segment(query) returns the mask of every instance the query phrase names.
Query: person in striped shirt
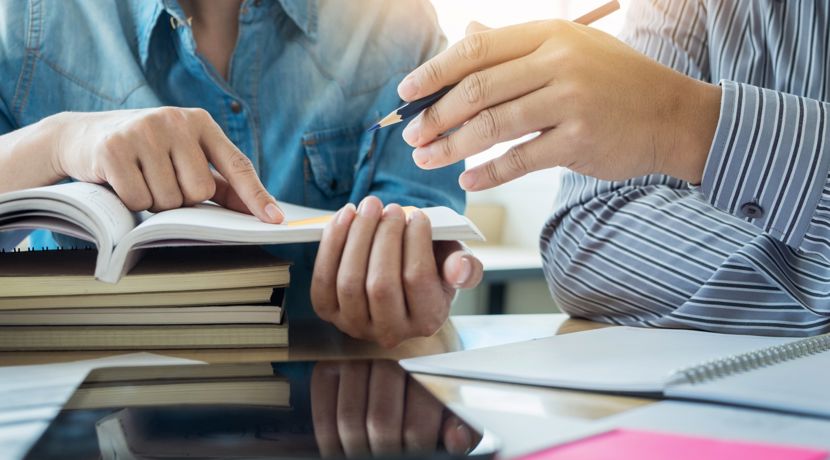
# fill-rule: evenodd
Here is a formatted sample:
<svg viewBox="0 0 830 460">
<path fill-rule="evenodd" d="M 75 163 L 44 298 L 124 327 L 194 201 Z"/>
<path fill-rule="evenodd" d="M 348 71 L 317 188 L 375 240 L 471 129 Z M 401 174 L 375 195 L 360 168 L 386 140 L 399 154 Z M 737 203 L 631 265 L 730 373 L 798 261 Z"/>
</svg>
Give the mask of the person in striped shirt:
<svg viewBox="0 0 830 460">
<path fill-rule="evenodd" d="M 635 0 L 630 7 L 625 30 L 619 40 L 596 30 L 563 21 L 544 21 L 492 30 L 473 24 L 464 40 L 413 71 L 397 88 L 405 101 L 420 97 L 455 81 L 461 81 L 447 96 L 412 122 L 403 133 L 419 166 L 432 169 L 454 163 L 500 142 L 538 131 L 539 135 L 512 148 L 502 156 L 463 173 L 458 181 L 469 191 L 487 189 L 541 168 L 564 166 L 570 170 L 563 176 L 558 206 L 543 229 L 540 244 L 551 293 L 564 310 L 574 316 L 616 324 L 695 329 L 732 333 L 797 336 L 829 332 L 830 328 L 830 113 L 830 1 Z M 464 126 L 446 138 L 438 134 L 465 122 Z"/>
</svg>

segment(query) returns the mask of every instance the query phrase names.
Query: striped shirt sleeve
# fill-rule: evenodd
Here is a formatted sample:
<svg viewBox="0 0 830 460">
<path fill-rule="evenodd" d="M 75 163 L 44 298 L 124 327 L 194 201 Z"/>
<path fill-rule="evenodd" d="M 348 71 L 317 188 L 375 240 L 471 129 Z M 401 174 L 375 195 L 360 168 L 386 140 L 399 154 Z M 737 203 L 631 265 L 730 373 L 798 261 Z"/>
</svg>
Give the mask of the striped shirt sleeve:
<svg viewBox="0 0 830 460">
<path fill-rule="evenodd" d="M 828 200 L 830 160 L 830 134 L 827 119 L 830 104 L 794 95 L 725 80 L 721 82 L 723 96 L 720 118 L 705 170 L 701 188 L 704 195 L 717 208 L 741 218 L 745 218 L 767 234 L 794 248 L 812 252 L 830 262 L 830 204 Z"/>
<path fill-rule="evenodd" d="M 553 297 L 563 310 L 574 316 L 616 324 L 709 330 L 717 332 L 796 336 L 830 332 L 830 233 L 830 191 L 827 184 L 826 106 L 818 101 L 725 80 L 721 118 L 701 187 L 694 187 L 672 177 L 654 175 L 618 182 L 601 181 L 571 172 L 564 173 L 557 209 L 545 225 L 540 242 L 547 280 Z M 720 14 L 724 25 L 737 22 L 731 17 L 751 2 L 707 2 L 691 0 L 642 0 L 633 2 L 623 40 L 647 55 L 693 77 L 714 82 L 712 67 L 730 60 L 710 61 L 712 14 Z M 716 44 L 735 56 L 741 53 L 728 42 Z M 731 31 L 745 29 L 731 26 L 725 33 L 742 40 Z M 784 52 L 780 59 L 791 60 Z"/>
</svg>

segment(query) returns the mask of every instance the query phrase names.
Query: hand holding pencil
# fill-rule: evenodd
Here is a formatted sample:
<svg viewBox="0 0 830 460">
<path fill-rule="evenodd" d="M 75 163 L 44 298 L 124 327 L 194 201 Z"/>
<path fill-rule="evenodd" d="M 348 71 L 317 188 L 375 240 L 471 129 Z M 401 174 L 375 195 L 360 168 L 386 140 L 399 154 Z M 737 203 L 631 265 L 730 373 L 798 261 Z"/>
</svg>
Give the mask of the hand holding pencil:
<svg viewBox="0 0 830 460">
<path fill-rule="evenodd" d="M 398 92 L 405 101 L 414 101 L 448 87 L 445 94 L 414 118 L 403 132 L 404 140 L 414 147 L 413 158 L 421 168 L 431 169 L 449 165 L 481 152 L 498 143 L 538 132 L 538 136 L 510 148 L 504 155 L 464 172 L 458 181 L 465 190 L 475 191 L 494 187 L 535 170 L 559 166 L 602 179 L 619 180 L 660 172 L 695 183 L 700 180 L 719 114 L 720 87 L 694 80 L 650 59 L 610 35 L 575 22 L 552 19 L 497 29 L 471 24 L 466 38 L 417 68 L 401 82 Z M 457 126 L 458 130 L 443 138 L 439 135 Z"/>
</svg>

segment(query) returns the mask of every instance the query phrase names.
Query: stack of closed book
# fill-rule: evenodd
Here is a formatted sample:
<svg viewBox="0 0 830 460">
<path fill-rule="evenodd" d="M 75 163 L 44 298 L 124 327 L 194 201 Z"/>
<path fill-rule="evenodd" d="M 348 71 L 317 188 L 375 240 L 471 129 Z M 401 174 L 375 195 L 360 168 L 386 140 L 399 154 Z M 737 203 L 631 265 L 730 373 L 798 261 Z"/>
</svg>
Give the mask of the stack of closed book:
<svg viewBox="0 0 830 460">
<path fill-rule="evenodd" d="M 289 265 L 255 246 L 205 248 L 187 247 L 150 249 L 129 273 L 116 284 L 98 282 L 93 275 L 96 252 L 90 250 L 33 251 L 4 253 L 0 265 L 0 350 L 47 350 L 275 347 L 287 345 L 287 326 L 283 324 L 282 293 L 289 281 Z"/>
</svg>

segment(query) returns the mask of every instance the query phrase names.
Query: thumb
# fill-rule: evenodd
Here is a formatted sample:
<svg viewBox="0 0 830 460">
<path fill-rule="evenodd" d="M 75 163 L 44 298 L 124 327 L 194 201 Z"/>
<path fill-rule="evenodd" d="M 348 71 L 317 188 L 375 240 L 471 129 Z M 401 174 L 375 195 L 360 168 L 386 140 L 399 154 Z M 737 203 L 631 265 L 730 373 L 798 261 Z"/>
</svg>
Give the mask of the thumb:
<svg viewBox="0 0 830 460">
<path fill-rule="evenodd" d="M 219 172 L 212 169 L 213 176 L 216 184 L 215 193 L 211 200 L 212 201 L 228 209 L 247 214 L 252 214 L 252 212 L 243 201 L 232 186 L 229 183 Z"/>
<path fill-rule="evenodd" d="M 448 286 L 458 289 L 465 289 L 472 288 L 478 285 L 483 276 L 483 266 L 481 262 L 464 248 L 460 243 L 453 241 L 451 242 L 436 242 L 436 258 L 439 262 L 441 267 L 441 275 L 444 283 Z"/>
<path fill-rule="evenodd" d="M 476 21 L 471 21 L 467 26 L 465 34 L 468 36 L 477 33 L 487 31 L 492 29 Z"/>
</svg>

